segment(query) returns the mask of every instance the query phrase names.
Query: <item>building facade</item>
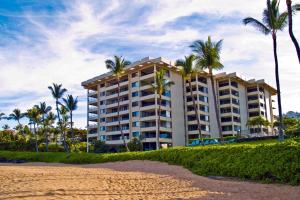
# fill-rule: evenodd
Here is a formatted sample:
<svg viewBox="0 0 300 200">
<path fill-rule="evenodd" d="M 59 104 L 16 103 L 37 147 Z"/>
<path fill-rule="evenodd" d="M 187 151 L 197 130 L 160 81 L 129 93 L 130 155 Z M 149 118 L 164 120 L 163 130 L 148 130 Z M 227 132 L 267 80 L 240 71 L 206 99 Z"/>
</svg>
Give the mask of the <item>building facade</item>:
<svg viewBox="0 0 300 200">
<path fill-rule="evenodd" d="M 179 68 L 175 66 L 171 65 L 170 61 L 160 57 L 155 59 L 145 58 L 126 67 L 124 74 L 120 79 L 120 96 L 119 100 L 120 104 L 120 115 L 121 127 L 127 142 L 133 137 L 137 137 L 141 139 L 145 150 L 156 149 L 156 135 L 158 134 L 161 146 L 183 146 L 188 144 L 191 140 L 199 138 L 199 132 L 190 89 L 188 83 L 181 77 Z M 261 116 L 272 123 L 274 119 L 273 115 L 272 96 L 276 95 L 276 90 L 263 80 L 246 80 L 234 73 L 227 74 L 223 73 L 214 75 L 215 89 L 217 96 L 217 110 L 215 109 L 212 91 L 213 87 L 207 72 L 201 72 L 192 78 L 192 88 L 197 107 L 201 125 L 201 131 L 204 137 L 219 137 L 219 135 L 216 112 L 219 112 L 219 119 L 223 136 L 231 136 L 239 134 L 247 136 L 258 134 L 268 135 L 275 133 L 270 127 L 264 127 L 263 132 L 258 131 L 256 127 L 247 127 L 247 121 L 254 117 Z M 104 141 L 108 144 L 115 145 L 122 144 L 123 142 L 119 128 L 118 109 L 118 99 L 117 95 L 118 89 L 116 78 L 110 72 L 82 82 L 82 86 L 87 90 L 87 118 L 88 140 L 100 140 Z M 175 83 L 171 88 L 162 95 L 160 127 L 160 131 L 158 132 L 158 94 L 153 90 L 151 85 L 155 80 L 155 72 L 163 68 L 166 72 L 165 77 Z"/>
</svg>

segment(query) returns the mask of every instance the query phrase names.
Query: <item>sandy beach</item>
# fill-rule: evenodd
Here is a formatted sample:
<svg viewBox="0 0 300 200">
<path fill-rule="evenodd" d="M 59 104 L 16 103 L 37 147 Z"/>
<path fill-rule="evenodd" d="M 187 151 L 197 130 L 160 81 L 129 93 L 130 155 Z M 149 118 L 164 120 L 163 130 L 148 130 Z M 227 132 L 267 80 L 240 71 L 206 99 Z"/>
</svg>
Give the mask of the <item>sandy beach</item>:
<svg viewBox="0 0 300 200">
<path fill-rule="evenodd" d="M 194 175 L 187 170 L 179 166 L 168 165 L 163 163 L 148 161 L 129 161 L 113 163 L 84 165 L 77 165 L 38 163 L 12 164 L 0 164 L 0 199 L 59 199 L 155 199 L 241 199 L 245 200 L 256 199 L 278 199 L 300 200 L 300 186 L 294 187 L 285 185 L 269 184 L 263 184 L 224 179 L 215 179 Z"/>
</svg>

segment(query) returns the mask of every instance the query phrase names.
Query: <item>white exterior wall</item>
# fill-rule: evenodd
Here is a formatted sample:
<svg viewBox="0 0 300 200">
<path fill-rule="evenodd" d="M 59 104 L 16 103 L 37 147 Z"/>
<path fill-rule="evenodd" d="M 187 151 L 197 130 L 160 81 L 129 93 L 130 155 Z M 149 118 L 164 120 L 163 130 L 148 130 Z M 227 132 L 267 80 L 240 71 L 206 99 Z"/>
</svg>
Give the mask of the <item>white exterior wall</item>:
<svg viewBox="0 0 300 200">
<path fill-rule="evenodd" d="M 214 105 L 214 100 L 212 90 L 213 89 L 212 84 L 210 79 L 208 78 L 207 82 L 208 88 L 209 107 L 209 115 L 210 129 L 211 137 L 219 137 L 218 126 L 217 122 L 216 113 L 217 112 Z M 216 89 L 216 96 L 217 94 L 218 93 Z M 219 104 L 219 102 L 216 103 Z M 215 84 L 216 86 L 216 83 Z"/>
<path fill-rule="evenodd" d="M 241 131 L 248 130 L 247 124 L 248 118 L 248 111 L 247 94 L 247 87 L 246 89 L 245 85 L 239 83 L 239 94 L 240 106 L 240 110 L 241 126 Z"/>
</svg>

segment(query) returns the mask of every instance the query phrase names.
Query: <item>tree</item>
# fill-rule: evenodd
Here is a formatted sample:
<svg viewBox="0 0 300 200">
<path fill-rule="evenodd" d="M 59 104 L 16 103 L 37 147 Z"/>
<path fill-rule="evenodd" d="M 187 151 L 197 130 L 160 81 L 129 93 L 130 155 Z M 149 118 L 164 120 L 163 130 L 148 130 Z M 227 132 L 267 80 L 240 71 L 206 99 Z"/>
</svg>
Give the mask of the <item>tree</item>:
<svg viewBox="0 0 300 200">
<path fill-rule="evenodd" d="M 67 142 L 67 135 L 66 137 L 68 123 L 69 119 L 68 111 L 66 107 L 63 105 L 62 104 L 60 109 L 61 119 L 59 125 L 61 127 L 63 143 L 64 145 L 65 151 L 68 152 L 69 150 Z"/>
<path fill-rule="evenodd" d="M 118 56 L 114 56 L 114 60 L 109 60 L 109 59 L 105 61 L 106 67 L 106 68 L 110 70 L 117 79 L 118 89 L 118 107 L 117 112 L 119 124 L 119 127 L 124 145 L 126 148 L 128 152 L 129 150 L 129 149 L 125 140 L 124 134 L 122 129 L 120 115 L 120 78 L 121 76 L 124 72 L 125 67 L 131 64 L 131 62 L 123 59 L 123 58 Z"/>
<path fill-rule="evenodd" d="M 57 115 L 58 119 L 58 123 L 61 130 L 61 134 L 63 134 L 62 132 L 61 121 L 59 107 L 60 103 L 59 101 L 63 96 L 66 91 L 67 93 L 67 89 L 63 88 L 62 89 L 62 84 L 57 84 L 53 83 L 53 86 L 49 86 L 48 88 L 51 92 L 52 96 L 55 100 Z M 66 142 L 64 139 L 64 149 L 66 152 L 68 151 Z"/>
<path fill-rule="evenodd" d="M 41 116 L 43 127 L 44 134 L 45 138 L 46 148 L 46 152 L 48 152 L 48 133 L 46 129 L 46 115 L 50 112 L 52 108 L 51 106 L 47 106 L 45 102 L 41 102 L 39 105 L 35 105 L 35 106 L 38 110 L 41 115 Z"/>
<path fill-rule="evenodd" d="M 132 151 L 141 151 L 143 150 L 143 146 L 142 143 L 138 138 L 134 137 L 129 141 L 128 146 L 131 152 Z"/>
<path fill-rule="evenodd" d="M 278 105 L 279 119 L 279 139 L 281 142 L 284 138 L 283 133 L 282 116 L 281 95 L 280 85 L 279 70 L 277 52 L 277 31 L 282 31 L 285 27 L 287 25 L 287 21 L 288 13 L 286 12 L 280 13 L 279 10 L 279 1 L 275 0 L 269 1 L 271 0 L 267 0 L 267 7 L 263 12 L 263 22 L 261 22 L 251 17 L 246 18 L 242 21 L 246 25 L 250 24 L 256 28 L 264 34 L 267 35 L 271 34 L 272 35 L 273 43 L 273 51 L 275 62 L 275 74 L 276 78 L 277 96 Z"/>
<path fill-rule="evenodd" d="M 288 13 L 288 18 L 289 34 L 291 39 L 294 44 L 297 54 L 299 63 L 300 63 L 300 48 L 296 38 L 295 37 L 293 31 L 293 19 L 292 17 L 294 12 L 296 11 L 300 11 L 300 4 L 295 4 L 297 5 L 292 6 L 292 0 L 286 0 L 287 9 Z"/>
<path fill-rule="evenodd" d="M 263 132 L 262 127 L 265 126 L 270 126 L 271 123 L 266 119 L 261 116 L 256 117 L 252 118 L 247 121 L 247 126 L 252 127 L 258 126 L 260 129 L 260 133 L 262 134 Z"/>
<path fill-rule="evenodd" d="M 4 119 L 6 119 L 5 114 L 4 113 L 0 113 L 0 121 Z"/>
<path fill-rule="evenodd" d="M 14 109 L 12 113 L 10 114 L 8 118 L 9 120 L 13 120 L 17 121 L 18 125 L 21 126 L 23 125 L 20 123 L 20 121 L 21 119 L 25 117 L 25 113 L 23 113 L 19 110 L 21 109 Z"/>
<path fill-rule="evenodd" d="M 69 111 L 70 115 L 70 122 L 71 132 L 72 142 L 74 142 L 75 136 L 74 138 L 73 123 L 73 111 L 74 111 L 78 108 L 77 103 L 78 105 L 78 97 L 77 97 L 74 99 L 72 95 L 68 95 L 67 98 L 63 98 L 65 108 Z"/>
<path fill-rule="evenodd" d="M 27 114 L 26 114 L 29 119 L 33 124 L 34 129 L 35 141 L 36 152 L 39 152 L 38 145 L 38 140 L 37 136 L 36 125 L 40 123 L 41 119 L 41 114 L 37 108 L 35 107 L 32 108 L 28 110 L 27 109 Z"/>
<path fill-rule="evenodd" d="M 199 117 L 198 108 L 196 104 L 195 99 L 193 94 L 192 81 L 192 77 L 196 75 L 199 71 L 198 68 L 195 67 L 194 62 L 196 58 L 196 56 L 194 55 L 188 55 L 190 56 L 185 56 L 185 59 L 183 60 L 177 60 L 175 64 L 177 66 L 181 67 L 180 72 L 184 80 L 184 86 L 187 79 L 189 83 L 189 90 L 190 90 L 193 103 L 194 111 L 195 111 L 195 115 L 197 122 L 200 140 L 203 141 L 201 130 L 201 126 Z M 185 102 L 186 101 L 186 97 L 184 97 Z M 198 99 L 197 97 L 196 95 L 196 99 Z M 185 89 L 185 86 L 184 87 Z"/>
<path fill-rule="evenodd" d="M 2 127 L 3 130 L 9 130 L 10 128 L 8 124 L 4 124 Z"/>
<path fill-rule="evenodd" d="M 222 142 L 223 141 L 223 137 L 221 129 L 220 121 L 220 117 L 217 102 L 216 89 L 214 80 L 213 71 L 214 70 L 219 70 L 223 69 L 223 65 L 220 61 L 220 53 L 222 45 L 222 40 L 221 40 L 217 42 L 216 43 L 211 41 L 211 37 L 209 35 L 207 41 L 199 40 L 195 41 L 190 47 L 192 48 L 192 51 L 196 53 L 196 67 L 197 67 L 201 70 L 208 70 L 211 83 L 212 86 L 213 98 L 216 116 L 219 135 L 219 136 Z"/>
<path fill-rule="evenodd" d="M 159 104 L 158 111 L 158 131 L 156 135 L 156 141 L 157 149 L 161 148 L 160 147 L 159 137 L 160 135 L 160 128 L 161 120 L 160 122 L 161 114 L 161 108 L 162 96 L 167 90 L 169 88 L 175 83 L 169 80 L 165 79 L 165 71 L 163 68 L 155 73 L 155 81 L 152 85 L 151 83 L 153 91 L 157 93 L 159 95 L 159 99 L 158 106 Z"/>
</svg>

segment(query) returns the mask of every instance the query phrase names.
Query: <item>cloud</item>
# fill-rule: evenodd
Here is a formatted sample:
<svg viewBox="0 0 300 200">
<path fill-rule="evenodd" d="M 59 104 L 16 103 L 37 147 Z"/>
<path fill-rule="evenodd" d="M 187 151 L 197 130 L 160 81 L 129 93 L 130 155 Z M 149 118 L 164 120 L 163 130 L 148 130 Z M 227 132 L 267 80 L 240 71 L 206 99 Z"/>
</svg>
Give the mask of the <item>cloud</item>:
<svg viewBox="0 0 300 200">
<path fill-rule="evenodd" d="M 86 123 L 86 91 L 79 85 L 82 81 L 106 72 L 104 64 L 105 59 L 115 54 L 122 55 L 133 61 L 148 56 L 156 57 L 161 56 L 174 60 L 190 53 L 189 45 L 196 39 L 206 39 L 208 35 L 212 35 L 213 40 L 223 39 L 222 59 L 225 65 L 225 71 L 232 72 L 236 71 L 248 77 L 263 78 L 275 85 L 274 66 L 271 36 L 262 35 L 252 27 L 247 27 L 241 24 L 242 18 L 250 16 L 260 19 L 262 10 L 265 6 L 263 1 L 249 1 L 245 2 L 233 0 L 224 1 L 218 0 L 196 0 L 148 1 L 144 0 L 122 1 L 95 1 L 91 0 L 83 1 L 58 1 L 38 3 L 19 3 L 6 5 L 0 8 L 0 99 L 0 111 L 10 113 L 13 108 L 18 107 L 24 110 L 41 101 L 45 101 L 54 107 L 54 101 L 46 87 L 54 82 L 63 84 L 72 95 L 79 96 L 79 109 L 75 113 L 75 126 L 84 127 Z M 281 77 L 284 111 L 293 110 L 300 110 L 299 105 L 295 103 L 300 97 L 298 77 L 300 69 L 293 46 L 286 31 L 278 34 L 278 49 Z M 300 39 L 300 26 L 295 26 L 296 36 Z M 299 24 L 300 20 L 299 14 L 294 17 L 294 24 Z M 285 9 L 283 1 L 281 9 Z"/>
</svg>

